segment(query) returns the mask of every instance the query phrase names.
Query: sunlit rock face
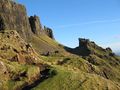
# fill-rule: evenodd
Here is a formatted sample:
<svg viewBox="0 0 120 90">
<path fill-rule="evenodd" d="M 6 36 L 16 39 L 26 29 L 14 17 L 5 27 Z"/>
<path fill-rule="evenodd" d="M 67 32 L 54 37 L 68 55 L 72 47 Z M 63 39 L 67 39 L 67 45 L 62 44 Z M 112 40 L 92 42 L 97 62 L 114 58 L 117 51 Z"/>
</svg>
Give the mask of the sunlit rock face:
<svg viewBox="0 0 120 90">
<path fill-rule="evenodd" d="M 38 36 L 42 35 L 46 35 L 52 39 L 54 39 L 53 30 L 52 29 L 45 26 L 44 27 L 43 29 L 40 21 L 40 20 L 38 16 L 34 15 L 35 16 L 31 16 L 29 17 L 29 21 L 31 28 L 32 32 L 36 35 Z"/>
<path fill-rule="evenodd" d="M 31 28 L 32 32 L 37 35 L 43 34 L 43 31 L 42 26 L 40 22 L 40 20 L 38 16 L 34 15 L 35 16 L 31 16 L 29 17 L 29 21 Z"/>
<path fill-rule="evenodd" d="M 31 31 L 30 25 L 29 22 L 26 11 L 26 9 L 23 5 L 19 4 L 16 4 L 16 3 L 9 0 L 0 0 L 0 30 L 17 30 L 18 33 L 25 39 L 30 35 Z"/>
<path fill-rule="evenodd" d="M 46 28 L 42 28 L 42 25 L 41 25 L 39 17 L 35 15 L 33 16 L 28 17 L 27 14 L 26 9 L 23 5 L 19 4 L 16 3 L 10 0 L 0 0 L 0 30 L 16 30 L 24 40 L 25 38 L 26 42 L 31 36 L 33 34 L 37 35 L 38 36 L 42 34 L 46 34 L 48 36 L 53 39 L 54 38 L 52 29 L 45 27 Z"/>
</svg>

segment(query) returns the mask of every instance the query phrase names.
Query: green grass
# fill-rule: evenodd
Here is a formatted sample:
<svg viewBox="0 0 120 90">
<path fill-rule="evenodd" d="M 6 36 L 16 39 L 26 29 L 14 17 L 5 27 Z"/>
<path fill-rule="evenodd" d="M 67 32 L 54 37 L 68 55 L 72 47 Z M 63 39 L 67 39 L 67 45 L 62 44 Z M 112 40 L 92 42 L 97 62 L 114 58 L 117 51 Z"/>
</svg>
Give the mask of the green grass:
<svg viewBox="0 0 120 90">
<path fill-rule="evenodd" d="M 107 89 L 114 90 L 119 90 L 120 88 L 120 83 L 119 85 L 120 79 L 120 65 L 113 65 L 109 64 L 112 62 L 116 62 L 116 59 L 112 57 L 110 60 L 101 58 L 96 55 L 92 55 L 92 61 L 94 58 L 97 63 L 97 64 L 90 63 L 87 56 L 86 59 L 73 55 L 69 54 L 63 50 L 63 47 L 59 47 L 59 44 L 46 36 L 38 36 L 40 37 L 33 36 L 31 41 L 30 41 L 34 48 L 39 54 L 35 53 L 32 54 L 38 59 L 32 62 L 37 63 L 42 63 L 47 64 L 51 66 L 49 73 L 51 77 L 50 77 L 42 82 L 36 87 L 33 88 L 33 90 L 109 90 Z M 0 89 L 3 90 L 17 90 L 24 86 L 27 83 L 31 84 L 33 81 L 38 79 L 37 76 L 39 76 L 40 70 L 37 66 L 30 64 L 21 64 L 18 62 L 12 61 L 12 62 L 8 60 L 10 59 L 16 55 L 15 50 L 14 52 L 13 48 L 19 51 L 23 51 L 22 50 L 26 51 L 25 44 L 26 46 L 25 42 L 19 37 L 17 39 L 15 35 L 9 37 L 12 37 L 8 39 L 9 31 L 7 31 L 3 34 L 0 33 L 0 48 L 4 46 L 4 43 L 5 45 L 12 47 L 6 50 L 0 50 L 0 61 L 4 63 L 9 73 L 8 75 L 1 75 L 0 78 L 1 82 L 0 83 Z M 47 56 L 49 57 L 39 55 L 42 52 L 50 51 L 48 50 L 53 51 L 58 50 L 63 51 L 58 55 L 53 55 Z M 103 55 L 107 54 L 103 52 L 103 51 L 92 48 L 97 54 Z M 100 74 L 103 74 L 103 70 L 107 70 L 105 71 L 109 79 L 104 79 L 106 78 Z M 32 55 L 30 54 L 26 54 L 23 56 L 29 57 Z M 20 77 L 21 73 L 25 73 L 25 75 L 21 76 Z M 20 47 L 24 45 L 23 49 Z M 15 34 L 19 36 L 17 33 Z"/>
<path fill-rule="evenodd" d="M 36 87 L 31 90 L 106 90 L 106 88 L 108 88 L 112 90 L 119 90 L 119 88 L 118 88 L 116 83 L 112 83 L 112 82 L 101 77 L 94 74 L 87 74 L 81 71 L 77 72 L 69 70 L 66 68 L 64 68 L 60 66 L 56 66 L 53 68 L 57 71 L 57 75 L 56 75 L 51 78 L 49 78 L 41 83 Z"/>
<path fill-rule="evenodd" d="M 113 90 L 119 90 L 120 87 L 117 85 L 119 81 L 119 73 L 118 69 L 115 68 L 110 65 L 106 61 L 101 59 L 96 56 L 97 60 L 101 61 L 98 63 L 103 63 L 98 66 L 94 65 L 92 65 L 95 71 L 91 72 L 90 67 L 90 63 L 84 59 L 76 57 L 53 57 L 49 56 L 49 57 L 42 56 L 42 59 L 46 62 L 52 63 L 50 64 L 53 67 L 55 68 L 53 69 L 57 71 L 57 75 L 56 75 L 51 78 L 49 78 L 41 83 L 36 87 L 31 90 L 35 90 L 67 90 L 104 90 L 108 89 Z M 103 72 L 101 71 L 105 69 L 103 68 L 109 68 L 112 70 L 108 72 L 106 71 L 107 75 L 108 73 L 109 80 L 105 79 L 104 77 L 99 75 L 99 74 Z M 60 65 L 56 62 L 60 61 L 65 62 Z M 67 58 L 67 61 L 63 61 L 66 60 Z"/>
<path fill-rule="evenodd" d="M 33 47 L 37 52 L 39 54 L 49 52 L 53 52 L 54 54 L 55 51 L 59 51 L 59 55 L 66 55 L 66 53 L 63 47 L 59 46 L 59 43 L 45 35 L 42 35 L 38 37 L 34 35 L 30 38 L 33 38 L 29 40 L 29 43 L 31 43 Z"/>
<path fill-rule="evenodd" d="M 30 41 L 29 41 L 33 46 L 37 52 L 42 53 L 40 52 L 45 52 L 49 50 L 50 51 L 55 51 L 53 50 L 57 49 L 58 44 L 54 41 L 46 36 L 43 36 L 43 35 L 39 37 L 35 36 L 34 35 Z"/>
<path fill-rule="evenodd" d="M 25 85 L 23 84 L 30 83 L 28 84 L 33 83 L 34 80 L 37 79 L 37 75 L 38 76 L 40 71 L 39 68 L 39 67 L 31 65 L 23 65 L 19 64 L 16 62 L 7 62 L 9 63 L 5 63 L 7 68 L 8 68 L 8 70 L 10 74 L 10 77 L 13 79 L 10 79 L 4 82 L 3 84 L 3 88 L 9 88 L 4 90 L 15 90 L 19 89 Z M 20 77 L 19 75 L 22 73 L 24 73 L 25 71 L 26 75 L 26 76 L 23 77 L 23 76 Z M 17 77 L 21 78 L 19 79 L 21 80 L 13 80 Z"/>
<path fill-rule="evenodd" d="M 80 58 L 72 57 L 53 57 L 49 56 L 49 57 L 42 56 L 42 58 L 46 63 L 47 61 L 49 65 L 50 62 L 50 65 L 55 66 L 53 65 L 58 65 L 60 66 L 69 68 L 75 71 L 82 71 L 86 73 L 96 74 L 102 76 L 102 77 L 104 76 L 103 71 L 105 71 L 110 80 L 118 82 L 120 82 L 120 76 L 119 78 L 120 74 L 119 70 L 120 71 L 119 69 L 120 67 L 119 64 L 117 67 L 111 66 L 108 62 L 108 60 L 104 60 L 94 55 L 93 56 L 91 56 L 95 58 L 97 63 L 100 63 L 97 65 L 93 65 L 95 64 L 90 63 L 86 60 L 82 58 L 78 57 Z M 69 60 L 66 60 L 67 59 Z"/>
<path fill-rule="evenodd" d="M 38 66 L 32 65 L 31 63 L 27 63 L 26 60 L 31 61 L 31 60 L 35 63 L 41 63 L 41 61 L 39 57 L 38 57 L 36 53 L 34 53 L 31 49 L 31 53 L 26 47 L 27 43 L 23 40 L 15 30 L 14 31 L 12 30 L 5 30 L 5 32 L 0 33 L 0 62 L 4 63 L 3 64 L 2 68 L 0 67 L 0 69 L 4 69 L 3 68 L 6 69 L 6 72 L 1 72 L 0 75 L 0 90 L 18 90 L 24 86 L 24 84 L 31 84 L 34 80 L 38 79 L 39 73 L 40 75 L 40 70 Z M 12 58 L 18 55 L 18 53 L 20 57 L 21 50 L 22 51 L 26 52 L 25 54 L 21 56 L 25 63 L 20 63 L 19 61 L 12 59 Z M 34 60 L 32 55 L 34 55 L 34 57 L 38 60 Z M 21 59 L 22 58 L 18 59 L 21 60 Z M 11 59 L 13 60 L 12 62 Z M 27 56 L 27 60 L 26 58 Z"/>
</svg>

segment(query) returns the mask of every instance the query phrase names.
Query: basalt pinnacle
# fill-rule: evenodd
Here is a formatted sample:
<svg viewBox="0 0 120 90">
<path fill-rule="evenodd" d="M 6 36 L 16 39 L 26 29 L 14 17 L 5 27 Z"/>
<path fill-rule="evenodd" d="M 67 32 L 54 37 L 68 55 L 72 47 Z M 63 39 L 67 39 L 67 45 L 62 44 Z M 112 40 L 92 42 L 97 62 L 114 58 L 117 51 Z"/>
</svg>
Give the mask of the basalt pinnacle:
<svg viewBox="0 0 120 90">
<path fill-rule="evenodd" d="M 35 15 L 33 16 L 28 17 L 27 14 L 26 9 L 23 5 L 15 3 L 15 2 L 8 0 L 0 0 L 0 30 L 15 30 L 19 33 L 21 37 L 24 37 L 22 38 L 26 40 L 32 37 L 30 36 L 34 34 L 38 36 L 42 34 L 48 35 L 50 38 L 54 38 L 53 37 L 52 29 L 46 28 L 45 27 L 45 31 L 41 24 L 38 16 Z"/>
</svg>

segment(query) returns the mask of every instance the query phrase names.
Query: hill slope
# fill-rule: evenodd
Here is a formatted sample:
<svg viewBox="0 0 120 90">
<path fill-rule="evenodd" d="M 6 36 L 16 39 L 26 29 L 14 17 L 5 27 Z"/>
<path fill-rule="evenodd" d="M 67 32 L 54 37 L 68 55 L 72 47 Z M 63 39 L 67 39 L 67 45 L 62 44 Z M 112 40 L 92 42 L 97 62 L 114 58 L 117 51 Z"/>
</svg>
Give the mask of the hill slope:
<svg viewBox="0 0 120 90">
<path fill-rule="evenodd" d="M 49 52 L 54 52 L 60 49 L 59 48 L 59 47 L 57 43 L 56 42 L 56 41 L 50 39 L 54 39 L 54 38 L 53 34 L 52 29 L 49 28 L 44 26 L 44 29 L 42 26 L 40 22 L 39 17 L 35 15 L 33 16 L 28 17 L 27 14 L 25 6 L 22 5 L 11 1 L 12 0 L 0 0 L 0 30 L 16 30 L 18 32 L 22 39 L 24 39 L 27 43 L 31 43 L 35 49 L 36 49 L 38 53 L 44 54 L 46 51 L 46 53 Z"/>
<path fill-rule="evenodd" d="M 0 81 L 0 90 L 16 90 L 20 89 L 26 85 L 30 84 L 36 80 L 40 77 L 40 72 L 44 70 L 45 67 L 44 67 L 43 63 L 33 48 L 23 40 L 15 30 L 7 30 L 0 32 Z"/>
<path fill-rule="evenodd" d="M 79 71 L 79 72 L 77 71 L 69 70 L 62 67 L 56 67 L 57 73 L 57 75 L 44 81 L 36 87 L 31 90 L 41 90 L 39 89 L 44 90 L 62 90 L 60 89 L 65 90 L 107 90 L 105 89 L 110 90 L 118 90 L 120 89 L 120 85 L 114 82 L 114 83 L 111 81 L 103 78 L 94 74 L 90 74 Z"/>
</svg>

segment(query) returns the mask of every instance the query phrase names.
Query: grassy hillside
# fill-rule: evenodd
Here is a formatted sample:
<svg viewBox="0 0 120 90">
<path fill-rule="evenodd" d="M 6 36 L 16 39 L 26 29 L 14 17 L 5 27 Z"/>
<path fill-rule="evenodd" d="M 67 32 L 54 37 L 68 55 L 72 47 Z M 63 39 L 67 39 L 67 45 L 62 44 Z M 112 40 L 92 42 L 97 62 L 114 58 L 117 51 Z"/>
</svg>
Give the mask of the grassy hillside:
<svg viewBox="0 0 120 90">
<path fill-rule="evenodd" d="M 35 35 L 31 36 L 33 38 L 29 40 L 29 41 L 37 52 L 40 54 L 45 54 L 43 53 L 50 52 L 55 53 L 55 51 L 59 51 L 59 54 L 63 54 L 66 53 L 64 49 L 60 47 L 59 43 L 52 39 L 47 36 L 48 35 L 43 34 L 42 36 L 42 33 L 39 37 Z"/>
<path fill-rule="evenodd" d="M 39 78 L 40 72 L 41 70 L 42 72 L 42 64 L 41 60 L 37 55 L 35 51 L 30 45 L 25 42 L 24 41 L 15 30 L 5 30 L 0 32 L 0 90 L 20 90 L 22 88 L 26 85 L 30 84 Z M 41 66 L 37 65 L 35 64 L 41 64 Z"/>
<path fill-rule="evenodd" d="M 59 45 L 56 41 L 49 38 L 48 36 L 42 35 L 38 37 L 34 35 L 33 35 L 31 41 L 30 39 L 31 44 L 26 43 L 19 35 L 16 31 L 8 30 L 4 31 L 1 31 L 0 34 L 0 71 L 1 69 L 0 76 L 1 81 L 0 84 L 0 89 L 3 90 L 17 90 L 25 87 L 26 86 L 31 86 L 32 83 L 36 85 L 29 89 L 36 90 L 119 90 L 120 88 L 120 57 L 115 55 L 116 56 L 109 56 L 109 52 L 105 53 L 104 51 L 90 47 L 92 51 L 96 52 L 87 56 L 79 56 L 66 52 L 63 48 L 63 46 Z M 50 71 L 44 72 L 43 76 L 41 73 L 44 69 L 44 65 L 48 65 L 52 68 L 49 68 Z M 47 56 L 45 55 L 39 55 L 43 52 L 48 52 L 49 50 L 53 53 Z M 43 79 L 37 84 L 34 82 L 40 79 L 40 80 Z M 37 51 L 38 53 L 35 52 Z M 54 52 L 57 51 L 56 53 Z M 44 78 L 41 77 L 46 77 Z"/>
<path fill-rule="evenodd" d="M 91 74 L 80 71 L 75 71 L 69 68 L 69 69 L 65 67 L 59 66 L 54 66 L 54 71 L 55 69 L 57 73 L 58 74 L 54 76 L 50 78 L 49 78 L 41 83 L 36 87 L 31 90 L 119 90 L 120 88 L 120 84 L 118 84 L 115 82 L 113 82 L 97 75 L 95 74 Z"/>
<path fill-rule="evenodd" d="M 54 71 L 56 74 L 52 77 L 47 79 L 42 82 L 36 87 L 31 90 L 34 90 L 67 90 L 118 90 L 120 89 L 119 78 L 119 68 L 117 68 L 117 69 L 113 67 L 108 64 L 104 64 L 101 66 L 99 66 L 93 65 L 84 59 L 79 57 L 73 56 L 74 55 L 67 57 L 56 57 L 50 56 L 48 57 L 42 56 L 42 59 L 48 64 L 52 66 Z M 102 70 L 107 67 L 110 68 L 108 67 L 109 65 L 111 70 L 110 72 L 106 72 L 106 74 L 108 74 L 110 78 L 106 78 Z"/>
<path fill-rule="evenodd" d="M 80 57 L 69 53 L 64 50 L 63 46 L 61 46 L 54 40 L 45 35 L 42 35 L 38 37 L 37 36 L 33 36 L 33 38 L 31 41 L 31 43 L 37 52 L 40 54 L 43 52 L 52 52 L 59 51 L 59 53 L 57 54 L 53 54 L 46 56 L 40 56 L 41 59 L 46 63 L 53 67 L 53 69 L 58 73 L 54 76 L 52 77 L 47 79 L 40 83 L 37 87 L 33 88 L 33 90 L 35 89 L 40 90 L 38 89 L 47 90 L 69 90 L 82 90 L 80 89 L 88 90 L 94 90 L 98 89 L 103 90 L 110 89 L 119 90 L 120 88 L 120 84 L 119 86 L 120 80 L 120 61 L 119 57 L 115 56 L 109 56 L 110 53 L 112 53 L 112 51 L 105 51 L 100 47 L 96 45 L 95 49 L 93 46 L 95 45 L 89 45 L 88 47 L 90 51 L 94 52 L 94 54 L 91 54 L 85 57 Z M 85 84 L 84 84 L 80 86 L 80 83 L 77 82 L 82 79 L 84 82 L 85 77 L 91 78 L 87 80 L 85 80 Z M 73 80 L 71 80 L 71 77 L 73 77 Z M 99 81 L 97 84 L 97 80 Z M 52 85 L 50 84 L 53 83 Z M 91 86 L 92 84 L 92 88 Z M 87 89 L 86 88 L 87 86 Z"/>
</svg>

